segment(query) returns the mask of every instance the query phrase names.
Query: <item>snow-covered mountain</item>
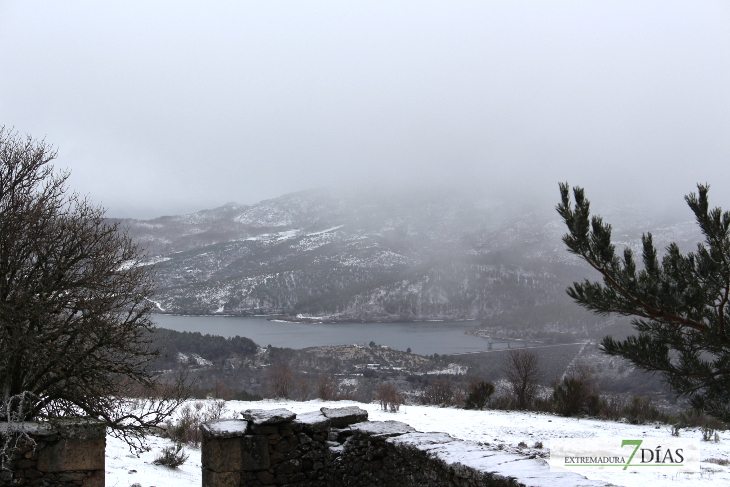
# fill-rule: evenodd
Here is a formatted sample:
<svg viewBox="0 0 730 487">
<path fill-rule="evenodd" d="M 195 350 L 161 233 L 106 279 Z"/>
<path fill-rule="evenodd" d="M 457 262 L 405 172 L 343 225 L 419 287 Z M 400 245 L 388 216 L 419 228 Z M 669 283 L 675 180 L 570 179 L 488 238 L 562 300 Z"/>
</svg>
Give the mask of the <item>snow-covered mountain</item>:
<svg viewBox="0 0 730 487">
<path fill-rule="evenodd" d="M 356 193 L 332 190 L 312 190 L 289 194 L 249 206 L 233 204 L 188 215 L 163 217 L 152 220 L 123 220 L 132 237 L 149 250 L 150 263 L 156 266 L 160 292 L 155 299 L 160 312 L 199 314 L 249 314 L 282 313 L 303 319 L 360 320 L 479 319 L 518 307 L 533 306 L 560 300 L 567 284 L 586 275 L 587 269 L 565 251 L 560 237 L 565 231 L 553 208 L 509 204 L 472 191 L 434 191 L 405 195 L 392 191 Z M 646 223 L 626 217 L 629 223 L 616 238 L 634 247 L 642 230 L 652 229 L 659 247 L 676 238 L 682 241 L 695 236 L 692 222 Z"/>
</svg>

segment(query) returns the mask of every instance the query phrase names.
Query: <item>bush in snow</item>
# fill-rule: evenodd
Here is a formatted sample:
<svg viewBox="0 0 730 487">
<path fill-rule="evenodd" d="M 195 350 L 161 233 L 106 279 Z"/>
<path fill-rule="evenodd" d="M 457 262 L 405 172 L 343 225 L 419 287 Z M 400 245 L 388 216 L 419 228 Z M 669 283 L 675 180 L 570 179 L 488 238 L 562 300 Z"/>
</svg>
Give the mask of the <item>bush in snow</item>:
<svg viewBox="0 0 730 487">
<path fill-rule="evenodd" d="M 164 447 L 161 453 L 153 462 L 155 464 L 165 466 L 172 468 L 176 468 L 185 463 L 189 457 L 184 451 L 182 443 L 177 442 L 172 446 Z"/>
<path fill-rule="evenodd" d="M 465 409 L 483 409 L 488 403 L 495 390 L 494 385 L 489 382 L 483 381 L 479 381 L 474 383 L 469 387 L 468 394 L 465 401 Z"/>
<path fill-rule="evenodd" d="M 379 400 L 381 408 L 386 411 L 397 412 L 402 404 L 404 404 L 404 400 L 402 396 L 394 385 L 389 383 L 383 383 L 376 389 L 376 398 Z"/>
<path fill-rule="evenodd" d="M 538 388 L 538 381 L 542 378 L 542 373 L 537 355 L 534 351 L 525 349 L 523 350 L 514 349 L 509 351 L 505 356 L 502 365 L 502 371 L 510 387 L 511 395 L 517 409 L 522 410 L 530 409 Z"/>
<path fill-rule="evenodd" d="M 451 379 L 447 378 L 440 378 L 430 383 L 421 394 L 420 399 L 420 403 L 427 405 L 449 406 L 454 404 L 455 390 Z"/>
<path fill-rule="evenodd" d="M 187 403 L 179 409 L 177 420 L 168 427 L 168 434 L 176 443 L 183 444 L 183 443 L 198 447 L 202 439 L 201 433 L 199 428 L 201 424 L 209 421 L 220 419 L 225 409 L 225 401 L 221 400 L 210 400 L 204 402 L 196 401 L 193 405 Z"/>
<path fill-rule="evenodd" d="M 556 413 L 568 417 L 577 415 L 583 412 L 585 404 L 587 398 L 584 383 L 575 378 L 569 377 L 564 377 L 562 384 L 555 384 L 553 392 L 553 401 Z"/>
</svg>

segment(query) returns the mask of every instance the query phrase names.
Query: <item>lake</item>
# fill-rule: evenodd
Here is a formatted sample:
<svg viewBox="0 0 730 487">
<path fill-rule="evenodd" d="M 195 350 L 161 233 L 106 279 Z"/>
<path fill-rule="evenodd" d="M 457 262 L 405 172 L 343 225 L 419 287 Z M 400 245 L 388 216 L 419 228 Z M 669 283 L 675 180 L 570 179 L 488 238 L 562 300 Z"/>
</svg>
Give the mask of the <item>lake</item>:
<svg viewBox="0 0 730 487">
<path fill-rule="evenodd" d="M 265 317 L 187 316 L 153 315 L 153 319 L 160 327 L 180 331 L 198 332 L 229 337 L 238 335 L 250 338 L 261 346 L 289 347 L 298 349 L 316 346 L 351 344 L 367 344 L 372 341 L 399 350 L 411 349 L 413 353 L 424 355 L 461 353 L 487 350 L 487 339 L 465 334 L 465 332 L 477 326 L 477 322 L 346 323 L 330 324 L 292 323 L 276 321 L 270 321 Z M 493 349 L 506 348 L 508 344 L 494 342 Z M 523 346 L 513 341 L 512 346 Z"/>
</svg>

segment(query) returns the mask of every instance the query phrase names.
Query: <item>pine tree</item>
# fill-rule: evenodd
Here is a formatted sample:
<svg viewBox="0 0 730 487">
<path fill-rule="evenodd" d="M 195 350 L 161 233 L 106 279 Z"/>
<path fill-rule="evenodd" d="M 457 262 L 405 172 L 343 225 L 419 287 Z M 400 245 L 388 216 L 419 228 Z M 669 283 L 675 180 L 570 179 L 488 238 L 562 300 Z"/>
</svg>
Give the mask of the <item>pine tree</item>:
<svg viewBox="0 0 730 487">
<path fill-rule="evenodd" d="M 704 237 L 704 242 L 698 243 L 696 251 L 682 254 L 676 243 L 670 243 L 661 259 L 653 243 L 651 232 L 642 236 L 642 259 L 643 268 L 639 269 L 631 250 L 626 247 L 620 257 L 611 241 L 611 227 L 598 216 L 590 216 L 590 206 L 582 188 L 573 187 L 573 208 L 568 183 L 560 185 L 561 202 L 556 208 L 569 230 L 563 238 L 569 252 L 579 256 L 601 274 L 603 282 L 576 282 L 566 291 L 578 304 L 598 314 L 616 314 L 633 317 L 632 324 L 638 333 L 620 342 L 607 335 L 600 346 L 607 354 L 626 358 L 638 368 L 660 374 L 677 396 L 687 398 L 693 407 L 724 421 L 730 421 L 730 225 L 730 213 L 708 206 L 708 185 L 698 185 L 698 192 L 686 196 L 685 200 L 693 213 Z"/>
</svg>

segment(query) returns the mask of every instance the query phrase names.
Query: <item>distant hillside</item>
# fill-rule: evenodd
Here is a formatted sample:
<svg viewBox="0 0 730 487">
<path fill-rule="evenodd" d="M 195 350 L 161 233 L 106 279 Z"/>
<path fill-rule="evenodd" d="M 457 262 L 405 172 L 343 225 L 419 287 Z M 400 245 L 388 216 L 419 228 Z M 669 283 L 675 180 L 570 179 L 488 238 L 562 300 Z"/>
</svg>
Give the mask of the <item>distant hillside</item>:
<svg viewBox="0 0 730 487">
<path fill-rule="evenodd" d="M 393 192 L 353 194 L 326 190 L 313 190 L 290 194 L 248 206 L 232 204 L 188 215 L 163 217 L 152 220 L 122 220 L 133 238 L 149 250 L 150 264 L 155 264 L 160 288 L 156 300 L 159 312 L 193 314 L 285 314 L 298 319 L 355 321 L 363 320 L 486 319 L 517 309 L 530 309 L 563 300 L 564 289 L 571 281 L 588 276 L 588 270 L 564 250 L 561 240 L 563 228 L 552 208 L 515 207 L 473 192 L 433 192 L 402 196 Z M 628 212 L 618 239 L 636 247 L 641 230 L 652 229 L 659 247 L 673 240 L 690 241 L 697 236 L 692 222 L 634 222 Z"/>
</svg>

